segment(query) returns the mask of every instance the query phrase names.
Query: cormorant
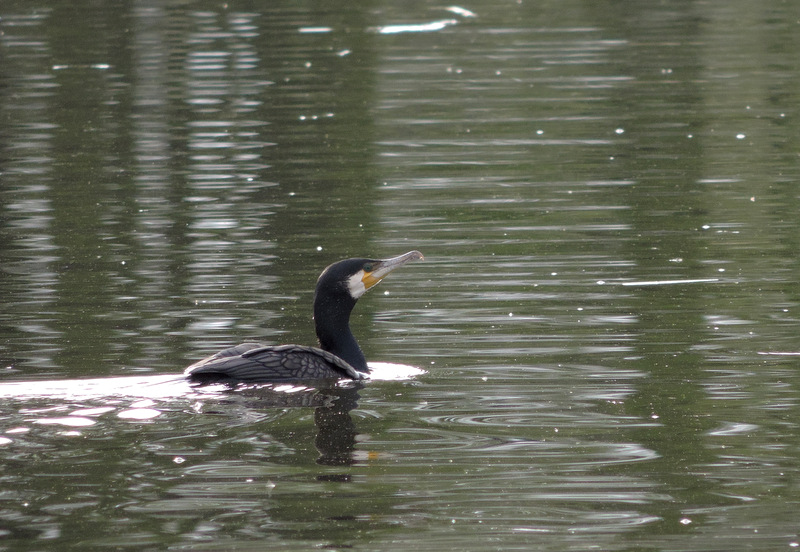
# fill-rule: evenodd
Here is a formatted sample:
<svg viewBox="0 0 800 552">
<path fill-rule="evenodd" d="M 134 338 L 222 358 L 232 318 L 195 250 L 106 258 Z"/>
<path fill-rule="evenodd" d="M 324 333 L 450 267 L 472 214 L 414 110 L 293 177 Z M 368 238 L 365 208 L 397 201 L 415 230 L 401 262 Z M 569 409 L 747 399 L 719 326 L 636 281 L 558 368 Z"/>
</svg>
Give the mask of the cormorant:
<svg viewBox="0 0 800 552">
<path fill-rule="evenodd" d="M 258 343 L 245 343 L 223 350 L 188 367 L 184 374 L 193 381 L 280 382 L 325 379 L 363 379 L 369 371 L 365 357 L 349 327 L 350 314 L 358 299 L 392 271 L 408 262 L 424 258 L 419 251 L 411 251 L 400 256 L 384 260 L 356 258 L 339 261 L 327 267 L 319 277 L 314 294 L 313 313 L 319 348 L 299 345 L 266 346 Z"/>
</svg>

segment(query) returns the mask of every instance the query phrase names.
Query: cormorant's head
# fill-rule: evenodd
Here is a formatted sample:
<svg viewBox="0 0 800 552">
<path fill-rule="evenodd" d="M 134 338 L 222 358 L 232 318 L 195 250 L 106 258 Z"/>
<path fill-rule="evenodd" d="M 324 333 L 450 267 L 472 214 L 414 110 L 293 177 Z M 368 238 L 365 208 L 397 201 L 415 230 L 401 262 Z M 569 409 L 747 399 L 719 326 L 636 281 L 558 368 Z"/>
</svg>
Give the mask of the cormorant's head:
<svg viewBox="0 0 800 552">
<path fill-rule="evenodd" d="M 377 284 L 386 276 L 397 268 L 411 261 L 424 259 L 423 255 L 417 251 L 411 251 L 400 256 L 384 260 L 366 259 L 357 258 L 340 261 L 327 267 L 320 277 L 317 284 L 317 291 L 324 287 L 331 289 L 343 288 L 354 301 L 361 297 L 365 292 Z"/>
</svg>

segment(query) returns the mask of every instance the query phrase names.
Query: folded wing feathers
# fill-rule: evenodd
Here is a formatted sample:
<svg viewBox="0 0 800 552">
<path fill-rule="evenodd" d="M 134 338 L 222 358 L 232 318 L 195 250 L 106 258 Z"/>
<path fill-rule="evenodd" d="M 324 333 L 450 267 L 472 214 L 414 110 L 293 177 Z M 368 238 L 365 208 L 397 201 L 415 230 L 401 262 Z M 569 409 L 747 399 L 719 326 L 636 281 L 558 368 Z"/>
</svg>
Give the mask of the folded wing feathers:
<svg viewBox="0 0 800 552">
<path fill-rule="evenodd" d="M 365 377 L 348 363 L 335 355 L 318 348 L 296 345 L 265 346 L 255 343 L 245 343 L 224 350 L 194 364 L 186 369 L 185 375 L 197 377 L 207 377 L 216 375 L 242 381 L 290 381 L 346 377 L 357 380 Z"/>
</svg>

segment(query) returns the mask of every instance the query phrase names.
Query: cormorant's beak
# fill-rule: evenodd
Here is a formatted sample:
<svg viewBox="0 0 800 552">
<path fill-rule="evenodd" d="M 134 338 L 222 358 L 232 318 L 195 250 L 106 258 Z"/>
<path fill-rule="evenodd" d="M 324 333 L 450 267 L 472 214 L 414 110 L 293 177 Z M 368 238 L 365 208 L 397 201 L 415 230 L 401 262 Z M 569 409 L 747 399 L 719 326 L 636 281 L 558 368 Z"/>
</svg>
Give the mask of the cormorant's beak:
<svg viewBox="0 0 800 552">
<path fill-rule="evenodd" d="M 417 260 L 424 260 L 423 256 L 420 252 L 415 250 L 393 258 L 377 261 L 373 263 L 372 270 L 368 271 L 365 270 L 362 278 L 362 282 L 367 290 L 377 284 L 386 276 L 393 271 L 409 262 Z"/>
</svg>

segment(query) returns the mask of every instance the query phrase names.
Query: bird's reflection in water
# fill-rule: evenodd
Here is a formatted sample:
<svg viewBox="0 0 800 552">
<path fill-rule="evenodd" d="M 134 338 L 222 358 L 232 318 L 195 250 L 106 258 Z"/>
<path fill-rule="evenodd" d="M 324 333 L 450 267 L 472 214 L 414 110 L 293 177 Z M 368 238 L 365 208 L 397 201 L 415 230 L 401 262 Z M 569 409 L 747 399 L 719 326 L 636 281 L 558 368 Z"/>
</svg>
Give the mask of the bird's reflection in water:
<svg viewBox="0 0 800 552">
<path fill-rule="evenodd" d="M 317 430 L 315 445 L 320 454 L 317 463 L 322 465 L 335 466 L 350 465 L 354 463 L 354 455 L 357 431 L 350 412 L 356 408 L 359 397 L 358 391 L 363 385 L 357 383 L 344 387 L 335 387 L 329 390 L 332 399 L 327 405 L 316 407 L 314 414 L 314 419 Z"/>
<path fill-rule="evenodd" d="M 326 382 L 316 387 L 302 387 L 286 385 L 242 386 L 235 386 L 235 391 L 238 395 L 247 397 L 247 407 L 256 409 L 310 407 L 314 409 L 314 423 L 316 427 L 315 446 L 319 454 L 317 464 L 328 466 L 348 466 L 355 463 L 354 454 L 358 432 L 350 412 L 358 406 L 359 392 L 364 386 L 361 382 L 349 381 L 347 382 Z M 318 480 L 335 481 L 349 481 L 349 475 L 326 474 L 318 476 Z"/>
</svg>

